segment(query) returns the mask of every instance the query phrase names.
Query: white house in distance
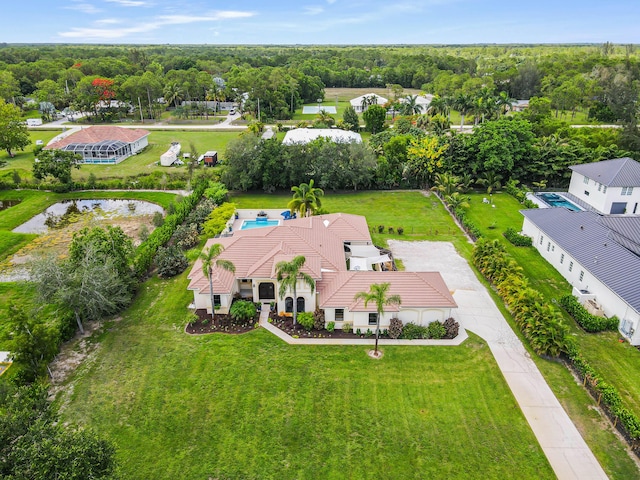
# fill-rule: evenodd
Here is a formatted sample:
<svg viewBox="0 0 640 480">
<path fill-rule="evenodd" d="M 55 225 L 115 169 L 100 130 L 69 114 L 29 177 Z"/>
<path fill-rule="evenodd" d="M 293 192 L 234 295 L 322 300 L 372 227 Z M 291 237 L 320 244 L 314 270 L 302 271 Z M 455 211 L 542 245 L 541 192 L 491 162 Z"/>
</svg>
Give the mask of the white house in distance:
<svg viewBox="0 0 640 480">
<path fill-rule="evenodd" d="M 621 158 L 569 167 L 573 170 L 569 193 L 588 208 L 577 211 L 565 207 L 524 210 L 523 233 L 533 239 L 533 243 L 542 256 L 554 266 L 573 287 L 573 293 L 586 308 L 598 314 L 620 318 L 619 330 L 634 345 L 640 345 L 640 255 L 640 216 L 637 205 L 640 200 L 640 163 L 628 158 Z"/>
<path fill-rule="evenodd" d="M 443 321 L 451 316 L 451 310 L 457 306 L 440 274 L 436 272 L 412 272 L 382 271 L 389 260 L 373 247 L 365 217 L 338 213 L 283 221 L 280 225 L 236 231 L 232 236 L 208 240 L 205 249 L 216 242 L 225 247 L 219 258 L 232 261 L 235 266 L 235 273 L 216 268 L 213 277 L 214 300 L 222 314 L 227 312 L 235 295 L 261 302 L 277 302 L 277 312 L 291 312 L 295 300 L 298 312 L 324 310 L 325 322 L 336 321 L 336 328 L 341 328 L 343 321 L 352 322 L 353 328 L 370 329 L 376 322 L 376 304 L 371 302 L 366 308 L 361 301 L 354 301 L 355 293 L 367 291 L 372 283 L 390 283 L 389 295 L 400 295 L 403 303 L 399 306 L 388 306 L 380 322 L 381 328 L 388 328 L 391 318 L 423 325 L 436 320 Z M 281 261 L 289 261 L 301 254 L 306 260 L 303 270 L 315 280 L 315 289 L 313 293 L 303 281 L 298 282 L 296 299 L 289 290 L 284 298 L 280 298 L 275 265 Z M 188 288 L 194 292 L 194 304 L 197 309 L 205 309 L 211 314 L 211 303 L 208 277 L 202 273 L 202 262 L 198 259 L 189 275 L 190 283 Z M 363 262 L 350 262 L 355 255 L 378 253 Z M 359 269 L 349 270 L 349 264 Z"/>
<path fill-rule="evenodd" d="M 350 103 L 357 113 L 361 113 L 367 110 L 368 106 L 372 104 L 383 105 L 387 103 L 389 100 L 374 93 L 370 93 L 368 94 L 362 95 L 351 100 L 350 99 Z M 365 103 L 365 99 L 367 100 Z"/>
<path fill-rule="evenodd" d="M 285 145 L 300 144 L 306 144 L 321 137 L 329 139 L 335 143 L 362 143 L 362 138 L 360 134 L 355 132 L 338 129 L 319 129 L 300 128 L 296 129 L 290 130 L 286 133 L 282 143 Z"/>
<path fill-rule="evenodd" d="M 130 129 L 113 126 L 93 126 L 79 130 L 47 145 L 44 149 L 55 149 L 74 152 L 82 155 L 84 163 L 93 164 L 117 164 L 145 148 L 148 144 L 149 131 L 141 129 Z"/>
<path fill-rule="evenodd" d="M 425 94 L 423 95 L 416 95 L 416 99 L 415 103 L 420 106 L 420 114 L 426 114 L 430 104 L 433 98 L 433 94 Z M 413 95 L 409 95 L 401 98 L 399 100 L 400 103 L 408 103 L 409 97 L 413 97 Z"/>
<path fill-rule="evenodd" d="M 573 171 L 568 192 L 585 202 L 602 214 L 640 214 L 640 163 L 630 158 L 621 158 L 598 162 L 576 165 L 568 167 Z"/>
</svg>

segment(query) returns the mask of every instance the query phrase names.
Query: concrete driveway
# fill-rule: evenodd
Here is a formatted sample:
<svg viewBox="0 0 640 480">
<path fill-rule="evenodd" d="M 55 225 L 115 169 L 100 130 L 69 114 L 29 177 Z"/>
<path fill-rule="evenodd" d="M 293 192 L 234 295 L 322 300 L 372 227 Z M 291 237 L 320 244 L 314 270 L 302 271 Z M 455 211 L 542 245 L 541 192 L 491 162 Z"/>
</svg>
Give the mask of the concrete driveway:
<svg viewBox="0 0 640 480">
<path fill-rule="evenodd" d="M 502 315 L 483 285 L 479 281 L 464 258 L 459 255 L 450 242 L 408 242 L 390 240 L 389 246 L 395 257 L 402 260 L 407 271 L 440 271 L 459 307 L 454 315 L 462 327 L 477 334 L 487 342 L 514 396 L 540 444 L 558 479 L 607 479 L 606 475 L 573 423 L 558 401 L 520 341 Z"/>
</svg>

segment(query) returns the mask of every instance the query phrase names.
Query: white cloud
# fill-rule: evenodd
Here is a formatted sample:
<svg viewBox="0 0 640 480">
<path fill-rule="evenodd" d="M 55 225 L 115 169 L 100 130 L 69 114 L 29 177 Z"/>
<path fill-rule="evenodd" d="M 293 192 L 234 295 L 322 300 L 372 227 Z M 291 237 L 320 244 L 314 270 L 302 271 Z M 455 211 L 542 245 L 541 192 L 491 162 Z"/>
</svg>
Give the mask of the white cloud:
<svg viewBox="0 0 640 480">
<path fill-rule="evenodd" d="M 305 9 L 305 13 L 308 15 L 316 15 L 320 14 L 324 12 L 324 8 L 321 6 L 306 6 Z"/>
<path fill-rule="evenodd" d="M 232 11 L 218 11 L 199 16 L 193 15 L 169 15 L 159 16 L 139 24 L 126 27 L 112 28 L 75 27 L 68 31 L 58 33 L 62 38 L 81 38 L 89 40 L 95 40 L 102 39 L 109 40 L 120 39 L 132 35 L 154 31 L 166 25 L 171 25 L 188 24 L 198 22 L 203 22 L 252 17 L 256 14 L 252 12 Z M 114 22 L 113 19 L 105 19 L 94 22 L 98 25 L 121 23 L 118 21 Z"/>
<path fill-rule="evenodd" d="M 116 3 L 122 6 L 127 7 L 139 7 L 146 6 L 150 5 L 149 2 L 140 0 L 106 0 L 107 2 L 112 3 Z"/>
<path fill-rule="evenodd" d="M 78 3 L 64 7 L 65 9 L 76 10 L 86 14 L 96 14 L 101 12 L 102 10 L 91 4 L 87 3 Z"/>
<path fill-rule="evenodd" d="M 327 3 L 329 4 L 333 4 L 337 1 L 335 0 L 327 0 Z"/>
<path fill-rule="evenodd" d="M 97 20 L 93 23 L 100 25 L 106 25 L 122 23 L 120 19 L 112 18 L 107 18 L 103 19 Z"/>
</svg>

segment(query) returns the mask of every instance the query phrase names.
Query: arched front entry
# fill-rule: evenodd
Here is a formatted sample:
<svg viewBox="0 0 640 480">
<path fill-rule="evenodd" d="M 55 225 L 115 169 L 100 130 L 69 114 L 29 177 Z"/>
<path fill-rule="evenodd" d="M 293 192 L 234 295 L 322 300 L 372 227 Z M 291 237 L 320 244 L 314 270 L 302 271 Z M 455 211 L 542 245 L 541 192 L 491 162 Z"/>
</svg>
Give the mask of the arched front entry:
<svg viewBox="0 0 640 480">
<path fill-rule="evenodd" d="M 297 298 L 297 302 L 296 309 L 297 307 L 297 312 L 304 312 L 306 311 L 305 306 L 305 298 L 303 297 L 299 297 Z"/>
<path fill-rule="evenodd" d="M 293 313 L 293 298 L 291 297 L 286 297 L 285 300 L 285 312 L 291 313 L 292 311 Z"/>
<path fill-rule="evenodd" d="M 259 284 L 259 300 L 275 300 L 275 287 L 273 283 L 269 282 L 264 282 Z"/>
</svg>

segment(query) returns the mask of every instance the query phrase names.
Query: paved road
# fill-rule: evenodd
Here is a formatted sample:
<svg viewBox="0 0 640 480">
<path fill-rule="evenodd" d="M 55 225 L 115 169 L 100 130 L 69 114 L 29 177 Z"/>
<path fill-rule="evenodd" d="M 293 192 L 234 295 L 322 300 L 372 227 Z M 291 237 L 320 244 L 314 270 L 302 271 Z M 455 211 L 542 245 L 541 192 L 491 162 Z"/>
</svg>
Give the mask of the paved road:
<svg viewBox="0 0 640 480">
<path fill-rule="evenodd" d="M 391 240 L 389 244 L 395 258 L 401 259 L 408 271 L 440 271 L 446 283 L 453 292 L 458 308 L 454 316 L 463 327 L 481 336 L 488 344 L 514 396 L 540 444 L 558 479 L 607 479 L 606 474 L 547 384 L 522 344 L 500 312 L 484 287 L 479 281 L 467 263 L 455 250 L 452 244 L 445 242 L 405 242 Z"/>
</svg>

